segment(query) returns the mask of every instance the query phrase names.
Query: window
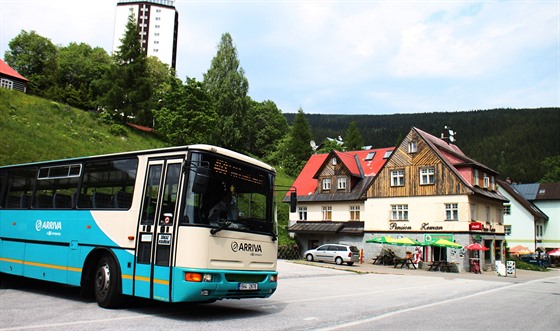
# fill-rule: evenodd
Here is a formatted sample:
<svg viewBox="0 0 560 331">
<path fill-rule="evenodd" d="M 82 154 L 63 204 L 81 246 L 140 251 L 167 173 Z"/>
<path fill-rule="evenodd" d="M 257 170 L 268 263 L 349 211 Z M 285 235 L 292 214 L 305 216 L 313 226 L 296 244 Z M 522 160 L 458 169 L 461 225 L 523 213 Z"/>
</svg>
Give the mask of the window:
<svg viewBox="0 0 560 331">
<path fill-rule="evenodd" d="M 506 215 L 511 215 L 511 205 L 509 204 L 504 204 L 503 207 L 503 214 Z"/>
<path fill-rule="evenodd" d="M 477 169 L 474 169 L 473 178 L 473 185 L 478 186 L 479 186 L 479 174 Z"/>
<path fill-rule="evenodd" d="M 360 206 L 358 205 L 352 205 L 354 206 L 350 206 L 350 220 L 355 221 L 360 220 Z"/>
<path fill-rule="evenodd" d="M 491 189 L 495 191 L 496 190 L 495 181 L 495 177 L 493 176 L 491 176 Z"/>
<path fill-rule="evenodd" d="M 0 87 L 9 89 L 13 89 L 13 81 L 6 79 L 2 78 L 1 80 L 0 78 Z"/>
<path fill-rule="evenodd" d="M 410 141 L 408 144 L 408 153 L 416 153 L 417 151 L 417 141 L 413 140 L 415 141 Z"/>
<path fill-rule="evenodd" d="M 331 188 L 331 179 L 329 178 L 324 178 L 322 182 L 322 186 L 323 190 L 330 190 Z"/>
<path fill-rule="evenodd" d="M 484 172 L 483 179 L 483 184 L 484 186 L 482 187 L 487 188 L 489 187 L 489 178 L 487 174 L 485 173 Z"/>
<path fill-rule="evenodd" d="M 330 206 L 323 206 L 322 209 L 322 218 L 324 221 L 328 221 L 332 220 L 332 207 Z"/>
<path fill-rule="evenodd" d="M 537 225 L 536 228 L 536 236 L 538 237 L 542 237 L 543 235 L 543 225 Z"/>
<path fill-rule="evenodd" d="M 510 236 L 511 234 L 511 225 L 504 225 L 504 233 L 506 236 Z"/>
<path fill-rule="evenodd" d="M 488 207 L 486 207 L 486 223 L 489 224 L 490 218 L 490 208 Z"/>
<path fill-rule="evenodd" d="M 404 186 L 404 170 L 392 170 L 391 173 L 391 186 Z"/>
<path fill-rule="evenodd" d="M 332 160 L 332 165 L 337 165 L 337 161 L 336 157 L 333 157 Z"/>
<path fill-rule="evenodd" d="M 428 168 L 424 168 L 420 169 L 420 183 L 421 185 L 425 185 L 434 184 L 435 180 L 435 169 L 434 167 L 430 167 Z"/>
<path fill-rule="evenodd" d="M 340 177 L 342 178 L 338 178 L 337 183 L 337 188 L 340 190 L 346 189 L 346 177 Z"/>
<path fill-rule="evenodd" d="M 366 161 L 371 161 L 374 157 L 376 153 L 377 152 L 369 152 L 366 157 L 365 160 Z"/>
<path fill-rule="evenodd" d="M 408 220 L 408 205 L 391 205 L 391 220 Z"/>
<path fill-rule="evenodd" d="M 387 151 L 386 151 L 383 157 L 385 159 L 386 159 L 392 154 L 393 150 L 389 150 Z"/>
<path fill-rule="evenodd" d="M 305 206 L 301 206 L 303 207 L 298 207 L 298 211 L 299 219 L 300 220 L 304 221 L 307 220 L 307 207 Z"/>
<path fill-rule="evenodd" d="M 446 220 L 449 221 L 457 221 L 458 219 L 458 204 L 456 203 L 453 203 L 449 204 L 445 204 Z"/>
</svg>

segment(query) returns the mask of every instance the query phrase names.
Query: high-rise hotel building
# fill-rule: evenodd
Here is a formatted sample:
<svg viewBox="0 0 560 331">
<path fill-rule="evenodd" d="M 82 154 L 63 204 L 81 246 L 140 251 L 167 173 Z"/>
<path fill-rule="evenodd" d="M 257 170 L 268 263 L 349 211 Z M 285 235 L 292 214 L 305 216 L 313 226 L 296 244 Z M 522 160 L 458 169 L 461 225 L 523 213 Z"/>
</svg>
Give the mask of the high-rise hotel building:
<svg viewBox="0 0 560 331">
<path fill-rule="evenodd" d="M 156 56 L 162 62 L 167 64 L 174 69 L 176 68 L 176 63 L 178 32 L 178 13 L 174 5 L 174 0 L 149 0 L 145 1 L 135 0 L 118 0 L 116 9 L 113 45 L 113 52 L 117 51 L 121 44 L 121 40 L 126 30 L 126 26 L 130 14 L 133 14 L 137 20 L 140 42 L 147 56 Z"/>
</svg>

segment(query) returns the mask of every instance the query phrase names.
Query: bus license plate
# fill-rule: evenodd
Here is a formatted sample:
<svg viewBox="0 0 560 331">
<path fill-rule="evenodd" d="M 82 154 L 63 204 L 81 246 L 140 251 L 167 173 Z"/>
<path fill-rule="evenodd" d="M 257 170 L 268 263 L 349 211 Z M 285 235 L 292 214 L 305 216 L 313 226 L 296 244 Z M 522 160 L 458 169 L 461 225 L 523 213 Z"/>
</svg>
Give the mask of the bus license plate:
<svg viewBox="0 0 560 331">
<path fill-rule="evenodd" d="M 258 284 L 256 283 L 239 283 L 238 285 L 238 289 L 242 291 L 245 291 L 258 290 Z"/>
</svg>

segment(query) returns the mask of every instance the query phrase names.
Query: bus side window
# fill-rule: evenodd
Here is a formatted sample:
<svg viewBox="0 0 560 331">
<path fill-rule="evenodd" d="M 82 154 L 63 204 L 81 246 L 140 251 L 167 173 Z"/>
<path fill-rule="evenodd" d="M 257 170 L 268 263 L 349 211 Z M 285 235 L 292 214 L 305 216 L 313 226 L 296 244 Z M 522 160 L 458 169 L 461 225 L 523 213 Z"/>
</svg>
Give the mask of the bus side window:
<svg viewBox="0 0 560 331">
<path fill-rule="evenodd" d="M 86 194 L 88 193 L 80 194 L 76 191 L 72 196 L 73 203 L 72 204 L 76 206 L 80 209 L 91 209 L 92 207 L 92 202 L 91 197 Z"/>
<path fill-rule="evenodd" d="M 106 193 L 98 192 L 94 192 L 92 200 L 92 204 L 94 209 L 102 209 L 113 208 L 113 206 L 112 195 Z"/>
<path fill-rule="evenodd" d="M 70 195 L 64 194 L 57 192 L 53 195 L 53 208 L 64 209 L 68 209 L 72 207 L 72 200 Z"/>
<path fill-rule="evenodd" d="M 114 199 L 115 201 L 115 207 L 121 209 L 128 209 L 131 207 L 132 201 L 132 194 L 127 192 L 122 191 L 118 191 L 115 195 Z"/>
</svg>

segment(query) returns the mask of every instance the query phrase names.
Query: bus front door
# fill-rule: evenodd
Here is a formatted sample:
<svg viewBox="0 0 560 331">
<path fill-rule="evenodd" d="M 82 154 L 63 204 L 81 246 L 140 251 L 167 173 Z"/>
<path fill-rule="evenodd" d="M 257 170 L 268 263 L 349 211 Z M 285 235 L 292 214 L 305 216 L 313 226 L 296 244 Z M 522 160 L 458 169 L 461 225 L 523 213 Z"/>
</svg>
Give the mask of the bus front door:
<svg viewBox="0 0 560 331">
<path fill-rule="evenodd" d="M 134 282 L 134 295 L 164 301 L 171 301 L 171 258 L 174 242 L 175 217 L 181 172 L 182 157 L 178 159 L 149 161 L 144 188 L 142 207 L 137 237 L 136 260 Z"/>
</svg>

